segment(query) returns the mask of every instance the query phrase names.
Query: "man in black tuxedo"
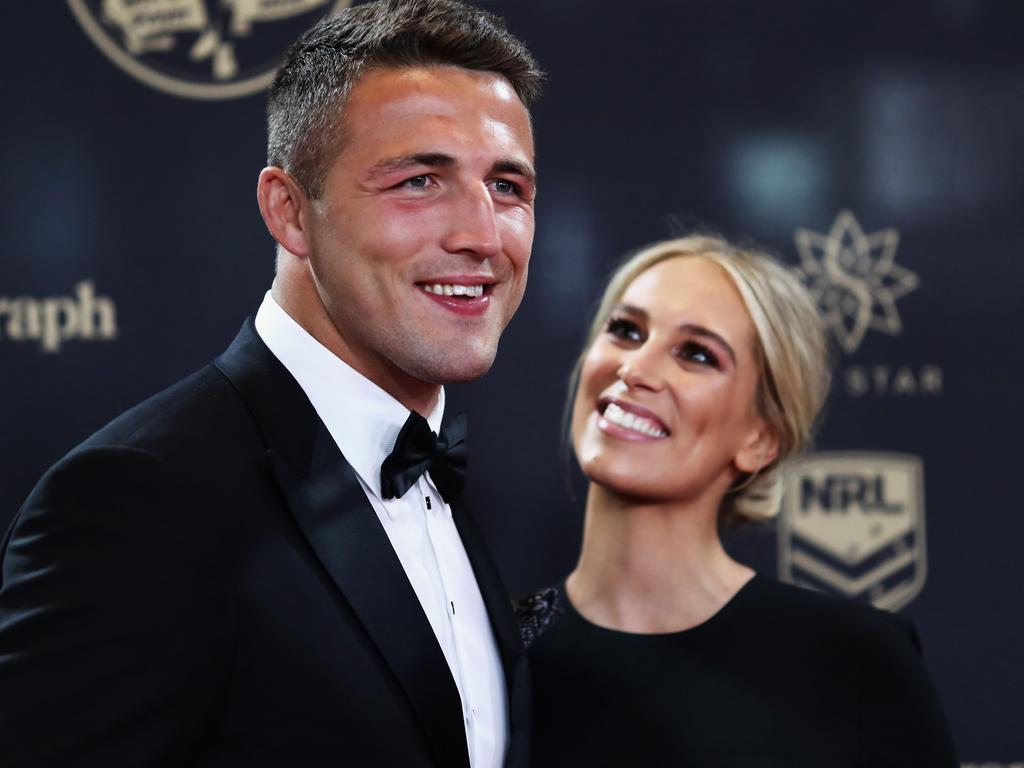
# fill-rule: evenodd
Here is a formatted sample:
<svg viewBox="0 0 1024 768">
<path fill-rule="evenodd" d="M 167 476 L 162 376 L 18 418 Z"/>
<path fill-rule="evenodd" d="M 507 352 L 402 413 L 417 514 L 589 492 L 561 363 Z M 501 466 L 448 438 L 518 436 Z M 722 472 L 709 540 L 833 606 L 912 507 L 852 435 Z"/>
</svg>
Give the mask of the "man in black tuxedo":
<svg viewBox="0 0 1024 768">
<path fill-rule="evenodd" d="M 489 370 L 500 335 L 523 296 L 533 235 L 534 155 L 528 106 L 541 77 L 527 49 L 487 13 L 444 0 L 386 0 L 357 6 L 317 24 L 290 49 L 269 92 L 269 164 L 258 183 L 259 208 L 278 247 L 276 279 L 255 316 L 215 362 L 121 416 L 71 452 L 45 475 L 19 512 L 2 546 L 0 578 L 0 762 L 5 766 L 424 766 L 488 768 L 526 764 L 528 717 L 522 652 L 503 588 L 460 497 L 461 423 L 440 431 L 446 383 L 472 380 Z"/>
</svg>

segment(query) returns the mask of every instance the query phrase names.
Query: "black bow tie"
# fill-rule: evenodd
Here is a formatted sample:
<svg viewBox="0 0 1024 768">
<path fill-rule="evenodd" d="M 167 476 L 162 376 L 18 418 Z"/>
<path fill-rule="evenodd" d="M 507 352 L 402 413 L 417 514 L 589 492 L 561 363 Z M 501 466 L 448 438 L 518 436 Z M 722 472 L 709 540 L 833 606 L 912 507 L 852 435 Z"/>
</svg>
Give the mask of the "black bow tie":
<svg viewBox="0 0 1024 768">
<path fill-rule="evenodd" d="M 464 414 L 458 414 L 438 436 L 434 435 L 426 420 L 418 412 L 412 411 L 399 433 L 393 450 L 383 463 L 381 469 L 381 489 L 382 499 L 401 498 L 423 473 L 429 470 L 433 481 L 444 501 L 450 503 L 465 485 L 466 446 L 466 420 Z"/>
</svg>

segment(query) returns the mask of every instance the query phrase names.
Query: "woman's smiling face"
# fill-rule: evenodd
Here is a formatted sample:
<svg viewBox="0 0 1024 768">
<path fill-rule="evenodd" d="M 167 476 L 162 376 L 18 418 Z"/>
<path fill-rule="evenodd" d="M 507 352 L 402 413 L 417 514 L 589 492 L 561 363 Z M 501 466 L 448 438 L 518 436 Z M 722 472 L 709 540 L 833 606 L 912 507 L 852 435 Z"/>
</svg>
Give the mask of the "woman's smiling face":
<svg viewBox="0 0 1024 768">
<path fill-rule="evenodd" d="M 593 482 L 622 495 L 656 501 L 686 501 L 722 497 L 739 474 L 753 471 L 774 457 L 774 441 L 756 406 L 758 374 L 756 331 L 742 299 L 730 277 L 718 264 L 698 256 L 681 256 L 660 262 L 638 275 L 627 288 L 583 360 L 573 413 L 572 430 L 575 453 L 585 475 Z"/>
</svg>

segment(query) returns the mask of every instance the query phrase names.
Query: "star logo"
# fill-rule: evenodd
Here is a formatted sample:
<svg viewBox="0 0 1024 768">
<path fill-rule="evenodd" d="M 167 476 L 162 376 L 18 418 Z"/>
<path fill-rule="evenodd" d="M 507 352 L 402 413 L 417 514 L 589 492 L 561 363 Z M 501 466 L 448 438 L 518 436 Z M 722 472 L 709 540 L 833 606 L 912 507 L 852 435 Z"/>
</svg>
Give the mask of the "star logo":
<svg viewBox="0 0 1024 768">
<path fill-rule="evenodd" d="M 838 215 L 830 231 L 824 234 L 804 229 L 796 230 L 794 238 L 801 262 L 797 269 L 817 301 L 824 320 L 834 333 L 841 348 L 849 355 L 856 351 L 868 330 L 874 330 L 897 336 L 902 330 L 902 324 L 896 305 L 896 300 L 917 288 L 920 280 L 916 274 L 894 263 L 899 237 L 898 229 L 888 228 L 869 234 L 865 233 L 852 212 L 843 209 Z"/>
</svg>

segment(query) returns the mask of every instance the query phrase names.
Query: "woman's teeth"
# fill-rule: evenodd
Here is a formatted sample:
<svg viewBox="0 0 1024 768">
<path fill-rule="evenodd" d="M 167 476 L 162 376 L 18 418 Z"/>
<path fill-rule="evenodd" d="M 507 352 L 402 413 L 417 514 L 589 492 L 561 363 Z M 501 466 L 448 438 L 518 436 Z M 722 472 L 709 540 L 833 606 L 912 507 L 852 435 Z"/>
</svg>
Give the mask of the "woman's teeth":
<svg viewBox="0 0 1024 768">
<path fill-rule="evenodd" d="M 613 403 L 609 403 L 603 413 L 603 417 L 608 421 L 626 429 L 638 432 L 651 437 L 667 437 L 667 432 L 650 419 L 626 411 Z"/>
<path fill-rule="evenodd" d="M 482 296 L 484 288 L 483 284 L 473 285 L 441 284 L 423 284 L 423 289 L 428 292 L 436 295 L 451 296 L 464 296 L 468 298 L 477 298 Z"/>
</svg>

